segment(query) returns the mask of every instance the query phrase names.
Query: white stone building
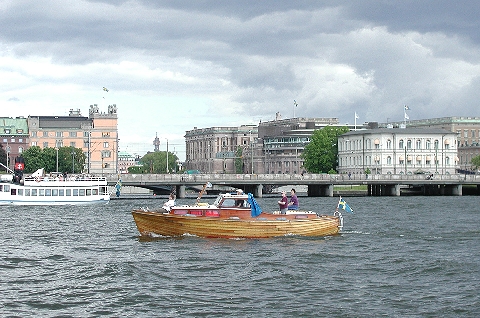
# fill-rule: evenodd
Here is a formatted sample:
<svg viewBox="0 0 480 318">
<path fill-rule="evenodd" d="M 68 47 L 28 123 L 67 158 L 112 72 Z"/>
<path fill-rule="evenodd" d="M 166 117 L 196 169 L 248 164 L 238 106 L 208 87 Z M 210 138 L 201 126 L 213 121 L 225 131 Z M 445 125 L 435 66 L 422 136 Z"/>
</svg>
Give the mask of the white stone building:
<svg viewBox="0 0 480 318">
<path fill-rule="evenodd" d="M 346 174 L 365 174 L 366 170 L 373 174 L 413 174 L 417 173 L 438 174 L 454 174 L 458 168 L 457 145 L 457 134 L 444 129 L 422 128 L 390 128 L 371 129 L 356 131 L 351 131 L 340 136 L 338 140 L 338 172 Z"/>
</svg>

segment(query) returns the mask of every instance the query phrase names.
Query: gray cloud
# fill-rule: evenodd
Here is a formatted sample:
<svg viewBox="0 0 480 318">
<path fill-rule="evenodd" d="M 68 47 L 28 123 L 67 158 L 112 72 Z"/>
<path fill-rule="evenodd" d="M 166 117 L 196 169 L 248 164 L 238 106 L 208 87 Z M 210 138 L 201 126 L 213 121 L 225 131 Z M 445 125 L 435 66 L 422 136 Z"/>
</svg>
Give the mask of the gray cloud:
<svg viewBox="0 0 480 318">
<path fill-rule="evenodd" d="M 358 112 L 361 121 L 402 120 L 402 106 L 407 103 L 411 108 L 411 118 L 437 117 L 458 115 L 477 116 L 480 67 L 479 4 L 475 1 L 406 1 L 386 2 L 378 0 L 354 1 L 139 1 L 49 1 L 41 2 L 21 0 L 0 5 L 0 57 L 24 60 L 44 59 L 59 67 L 67 67 L 65 73 L 57 71 L 34 73 L 17 65 L 0 65 L 2 74 L 16 73 L 18 82 L 30 86 L 41 80 L 43 85 L 67 83 L 87 89 L 106 85 L 123 94 L 143 94 L 147 96 L 185 96 L 206 101 L 205 112 L 220 109 L 241 121 L 242 117 L 270 119 L 280 110 L 286 117 L 291 116 L 293 99 L 300 103 L 295 115 L 313 117 L 335 117 L 352 122 L 354 112 Z M 192 123 L 185 123 L 183 130 L 191 129 Z M 17 95 L 12 84 L 10 96 Z M 219 120 L 207 124 L 224 125 Z M 178 106 L 191 109 L 191 105 Z"/>
</svg>

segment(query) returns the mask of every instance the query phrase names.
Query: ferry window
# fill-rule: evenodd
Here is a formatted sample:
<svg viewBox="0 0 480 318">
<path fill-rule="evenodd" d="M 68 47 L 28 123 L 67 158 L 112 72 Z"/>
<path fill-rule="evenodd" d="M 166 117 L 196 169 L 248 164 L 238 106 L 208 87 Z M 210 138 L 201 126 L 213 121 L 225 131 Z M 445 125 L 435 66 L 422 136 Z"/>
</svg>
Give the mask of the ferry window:
<svg viewBox="0 0 480 318">
<path fill-rule="evenodd" d="M 39 189 L 38 194 L 40 196 L 44 196 L 45 194 L 45 189 Z"/>
<path fill-rule="evenodd" d="M 31 192 L 32 197 L 33 196 L 37 196 L 37 189 L 32 189 Z"/>
<path fill-rule="evenodd" d="M 52 196 L 58 196 L 58 189 L 52 189 Z"/>
<path fill-rule="evenodd" d="M 66 192 L 65 196 L 66 195 L 67 196 L 71 196 L 72 194 L 71 193 L 71 189 L 67 189 L 65 190 Z"/>
<path fill-rule="evenodd" d="M 64 189 L 59 189 L 58 192 L 59 197 L 60 196 L 64 196 Z"/>
<path fill-rule="evenodd" d="M 51 189 L 45 189 L 45 196 L 51 196 Z"/>
<path fill-rule="evenodd" d="M 98 195 L 98 189 L 92 189 L 92 195 Z"/>
<path fill-rule="evenodd" d="M 10 185 L 4 185 L 4 190 L 3 188 L 4 192 L 10 192 Z"/>
<path fill-rule="evenodd" d="M 81 196 L 85 196 L 85 189 L 80 189 L 79 192 L 80 197 Z"/>
<path fill-rule="evenodd" d="M 18 189 L 18 195 L 23 196 L 23 189 Z"/>
<path fill-rule="evenodd" d="M 4 191 L 3 190 L 3 185 L 0 185 L 0 192 Z"/>
<path fill-rule="evenodd" d="M 16 195 L 16 190 L 18 189 L 12 188 L 11 191 L 11 195 Z"/>
<path fill-rule="evenodd" d="M 73 189 L 73 196 L 78 196 L 79 195 L 78 192 L 80 190 L 76 189 Z"/>
<path fill-rule="evenodd" d="M 86 195 L 89 196 L 92 194 L 92 190 L 90 189 L 86 189 Z"/>
<path fill-rule="evenodd" d="M 25 196 L 30 196 L 30 189 L 25 189 Z"/>
</svg>

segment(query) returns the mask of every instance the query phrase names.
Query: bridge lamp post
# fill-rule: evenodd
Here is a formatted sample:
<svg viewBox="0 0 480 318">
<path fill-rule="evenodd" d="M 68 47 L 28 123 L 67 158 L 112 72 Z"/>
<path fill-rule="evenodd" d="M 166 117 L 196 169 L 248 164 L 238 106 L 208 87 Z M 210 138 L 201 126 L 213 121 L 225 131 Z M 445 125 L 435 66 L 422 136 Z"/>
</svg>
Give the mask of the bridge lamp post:
<svg viewBox="0 0 480 318">
<path fill-rule="evenodd" d="M 253 143 L 252 136 L 252 132 L 251 130 L 249 131 L 250 135 L 250 142 L 251 158 L 251 174 L 255 173 L 254 172 L 253 167 L 254 169 L 253 158 Z"/>
<path fill-rule="evenodd" d="M 72 174 L 76 173 L 74 171 L 74 167 L 75 153 L 73 149 L 72 150 L 72 154 L 71 152 L 72 156 Z M 103 166 L 103 163 L 102 164 Z"/>
<path fill-rule="evenodd" d="M 226 135 L 225 137 L 224 135 L 225 140 L 223 143 L 223 137 L 222 140 L 222 146 L 223 162 L 223 172 L 225 175 L 226 171 L 226 150 L 227 146 L 226 144 L 228 140 Z"/>
<path fill-rule="evenodd" d="M 59 169 L 58 168 L 58 160 L 59 162 L 58 158 L 59 152 L 59 148 L 57 147 L 55 147 L 56 153 L 56 171 L 57 173 Z"/>
<path fill-rule="evenodd" d="M 166 171 L 167 175 L 169 173 L 168 168 L 169 164 L 168 159 L 168 139 L 166 138 L 165 137 L 166 141 Z"/>
</svg>

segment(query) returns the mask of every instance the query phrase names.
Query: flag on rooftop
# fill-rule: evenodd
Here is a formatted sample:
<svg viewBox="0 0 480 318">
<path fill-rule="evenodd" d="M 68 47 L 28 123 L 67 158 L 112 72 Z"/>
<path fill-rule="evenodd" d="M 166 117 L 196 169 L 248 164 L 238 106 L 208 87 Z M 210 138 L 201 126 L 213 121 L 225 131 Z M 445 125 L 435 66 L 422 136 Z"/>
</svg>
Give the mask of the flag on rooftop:
<svg viewBox="0 0 480 318">
<path fill-rule="evenodd" d="M 409 106 L 405 105 L 404 106 L 405 111 L 406 110 L 410 110 Z"/>
<path fill-rule="evenodd" d="M 103 91 L 108 92 L 109 90 L 105 87 L 103 87 Z"/>
<path fill-rule="evenodd" d="M 355 119 L 359 119 L 359 117 L 357 113 L 355 111 Z"/>
</svg>

